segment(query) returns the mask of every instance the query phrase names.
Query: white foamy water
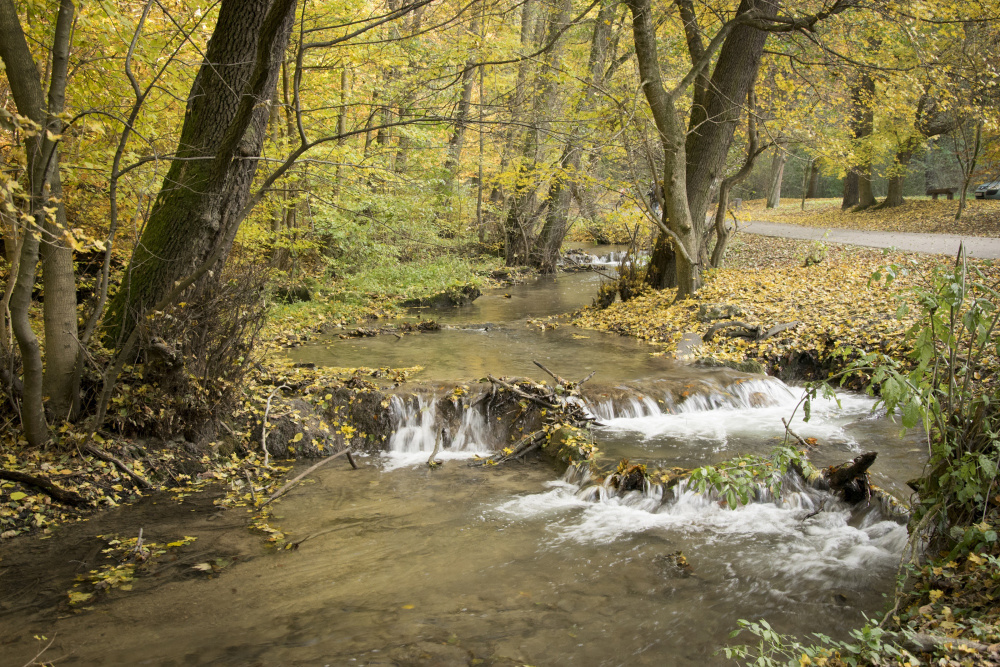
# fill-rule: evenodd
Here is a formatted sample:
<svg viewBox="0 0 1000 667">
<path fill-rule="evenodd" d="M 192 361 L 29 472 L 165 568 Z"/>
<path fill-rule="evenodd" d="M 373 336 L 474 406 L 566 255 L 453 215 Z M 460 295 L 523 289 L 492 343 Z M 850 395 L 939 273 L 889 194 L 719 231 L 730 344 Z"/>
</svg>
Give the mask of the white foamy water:
<svg viewBox="0 0 1000 667">
<path fill-rule="evenodd" d="M 443 461 L 468 459 L 489 454 L 491 438 L 484 417 L 480 411 L 473 409 L 462 409 L 460 418 L 453 434 L 449 426 L 441 423 L 438 416 L 438 402 L 445 399 L 430 395 L 418 395 L 407 400 L 394 395 L 391 399 L 390 409 L 393 422 L 393 433 L 389 441 L 389 449 L 383 455 L 384 469 L 388 470 L 426 464 L 437 443 L 441 445 L 435 459 Z"/>
<path fill-rule="evenodd" d="M 782 418 L 787 420 L 805 393 L 803 389 L 790 388 L 779 380 L 751 380 L 729 386 L 724 391 L 694 394 L 675 405 L 668 395 L 658 397 L 646 395 L 615 402 L 608 400 L 587 407 L 601 421 L 602 429 L 611 434 L 633 435 L 640 440 L 652 440 L 667 437 L 675 440 L 724 442 L 731 437 L 766 439 L 785 435 Z M 789 425 L 801 436 L 856 445 L 856 441 L 843 429 L 846 425 L 870 414 L 875 399 L 855 394 L 840 393 L 837 400 L 821 398 L 813 400 L 810 419 L 807 423 L 801 406 Z"/>
<path fill-rule="evenodd" d="M 564 543 L 609 544 L 644 536 L 686 541 L 711 551 L 744 572 L 794 588 L 795 582 L 812 582 L 821 586 L 848 586 L 857 580 L 860 573 L 892 572 L 908 538 L 905 525 L 882 518 L 876 510 L 863 514 L 827 493 L 787 480 L 785 497 L 779 502 L 754 502 L 730 510 L 711 497 L 679 486 L 674 496 L 664 503 L 657 490 L 618 494 L 593 484 L 580 486 L 562 481 L 549 484 L 550 490 L 513 499 L 497 507 L 497 513 L 517 521 L 543 521 L 546 535 L 541 540 L 543 548 L 557 548 Z"/>
</svg>

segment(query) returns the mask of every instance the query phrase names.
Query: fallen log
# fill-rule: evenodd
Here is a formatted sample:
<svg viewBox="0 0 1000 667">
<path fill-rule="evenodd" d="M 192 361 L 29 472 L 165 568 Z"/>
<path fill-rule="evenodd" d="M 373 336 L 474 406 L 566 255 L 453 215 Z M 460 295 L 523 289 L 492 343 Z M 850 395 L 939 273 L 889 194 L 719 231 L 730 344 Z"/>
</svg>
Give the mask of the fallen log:
<svg viewBox="0 0 1000 667">
<path fill-rule="evenodd" d="M 788 329 L 798 326 L 802 321 L 794 321 L 776 325 L 766 330 L 761 325 L 751 325 L 741 321 L 730 321 L 718 322 L 710 327 L 703 337 L 704 342 L 709 342 L 718 334 L 733 337 L 741 337 L 756 341 L 766 340 Z"/>
<path fill-rule="evenodd" d="M 840 465 L 827 468 L 822 472 L 822 476 L 832 490 L 843 498 L 846 502 L 855 503 L 868 499 L 871 495 L 871 490 L 867 472 L 878 456 L 876 452 L 868 452 L 857 457 L 851 461 Z"/>
<path fill-rule="evenodd" d="M 87 505 L 87 501 L 77 493 L 60 488 L 49 480 L 42 477 L 25 473 L 0 469 L 0 479 L 16 482 L 37 488 L 46 493 L 58 502 L 68 505 L 77 506 Z"/>
</svg>

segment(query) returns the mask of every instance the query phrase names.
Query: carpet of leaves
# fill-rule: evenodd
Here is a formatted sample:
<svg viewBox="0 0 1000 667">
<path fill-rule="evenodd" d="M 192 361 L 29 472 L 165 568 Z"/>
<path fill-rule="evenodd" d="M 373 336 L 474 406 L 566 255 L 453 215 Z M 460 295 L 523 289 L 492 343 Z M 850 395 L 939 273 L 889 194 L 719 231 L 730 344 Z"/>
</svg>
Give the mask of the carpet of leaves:
<svg viewBox="0 0 1000 667">
<path fill-rule="evenodd" d="M 956 644 L 943 643 L 933 657 L 932 664 L 955 666 L 996 665 L 1000 652 L 1000 585 L 1000 548 L 994 546 L 991 551 L 982 551 L 952 560 L 945 558 L 928 563 L 915 572 L 915 583 L 901 601 L 900 610 L 889 619 L 896 628 L 904 631 L 972 641 L 990 648 L 976 651 Z"/>
<path fill-rule="evenodd" d="M 928 256 L 827 244 L 825 259 L 815 266 L 803 267 L 803 258 L 814 244 L 799 241 L 745 236 L 736 245 L 728 267 L 710 272 L 697 298 L 675 302 L 675 290 L 652 291 L 624 303 L 616 303 L 604 310 L 584 309 L 572 322 L 578 326 L 616 332 L 646 340 L 661 347 L 663 353 L 677 353 L 685 360 L 735 364 L 756 359 L 772 374 L 786 365 L 794 357 L 807 354 L 819 368 L 833 371 L 834 351 L 844 346 L 902 356 L 907 349 L 903 334 L 912 322 L 912 315 L 896 316 L 901 302 L 908 300 L 907 288 L 927 276 L 932 266 L 947 259 Z M 765 329 L 791 322 L 800 323 L 769 339 L 759 341 L 718 335 L 713 340 L 692 345 L 684 334 L 705 335 L 714 322 L 698 321 L 700 304 L 737 305 L 744 313 L 734 319 Z M 873 273 L 893 264 L 907 267 L 889 287 L 872 279 Z M 989 263 L 979 264 L 996 278 L 1000 273 Z"/>
<path fill-rule="evenodd" d="M 941 199 L 937 201 L 915 199 L 906 201 L 902 206 L 886 209 L 875 208 L 857 212 L 841 210 L 839 200 L 829 199 L 807 200 L 805 211 L 801 209 L 800 202 L 787 200 L 776 209 L 766 209 L 763 200 L 746 201 L 742 210 L 737 212 L 739 218 L 814 227 L 876 231 L 942 233 L 988 237 L 1000 237 L 1000 201 L 968 199 L 966 210 L 957 222 L 955 216 L 959 202 Z"/>
</svg>

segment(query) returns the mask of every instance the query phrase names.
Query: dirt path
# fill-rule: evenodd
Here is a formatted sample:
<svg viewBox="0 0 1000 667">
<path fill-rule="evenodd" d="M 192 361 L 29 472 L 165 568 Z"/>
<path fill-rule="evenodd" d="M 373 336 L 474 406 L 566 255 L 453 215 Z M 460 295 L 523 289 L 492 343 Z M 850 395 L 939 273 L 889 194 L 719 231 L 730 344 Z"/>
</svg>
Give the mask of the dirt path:
<svg viewBox="0 0 1000 667">
<path fill-rule="evenodd" d="M 808 240 L 821 240 L 831 242 L 881 248 L 894 247 L 901 250 L 933 254 L 957 255 L 960 242 L 964 241 L 969 256 L 986 259 L 1000 258 L 1000 238 L 990 238 L 944 234 L 864 231 L 830 228 L 830 229 L 757 221 L 753 221 L 740 227 L 741 231 L 759 235 Z"/>
</svg>

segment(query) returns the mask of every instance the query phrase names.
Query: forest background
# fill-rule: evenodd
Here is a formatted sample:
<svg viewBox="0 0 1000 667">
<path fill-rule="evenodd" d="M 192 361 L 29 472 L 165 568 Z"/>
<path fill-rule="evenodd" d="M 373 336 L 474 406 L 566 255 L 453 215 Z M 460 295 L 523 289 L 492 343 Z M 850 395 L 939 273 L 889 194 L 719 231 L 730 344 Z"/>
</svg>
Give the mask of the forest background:
<svg viewBox="0 0 1000 667">
<path fill-rule="evenodd" d="M 8 404 L 32 446 L 48 441 L 52 424 L 88 422 L 91 434 L 102 427 L 121 372 L 139 358 L 177 355 L 202 389 L 240 375 L 270 299 L 322 284 L 328 305 L 388 304 L 413 290 L 447 287 L 496 262 L 553 272 L 566 237 L 655 244 L 645 282 L 657 288 L 677 285 L 682 296 L 698 289 L 705 268 L 721 266 L 732 227 L 726 224 L 730 197 L 780 199 L 781 192 L 799 195 L 842 194 L 844 208 L 899 207 L 905 194 L 948 184 L 959 191 L 961 215 L 969 185 L 995 168 L 997 12 L 989 3 L 860 3 L 849 0 L 781 7 L 775 2 L 708 3 L 522 2 L 304 3 L 4 2 L 0 5 L 3 123 L 0 139 L 2 212 L 6 280 L 0 331 L 2 377 Z"/>
</svg>

